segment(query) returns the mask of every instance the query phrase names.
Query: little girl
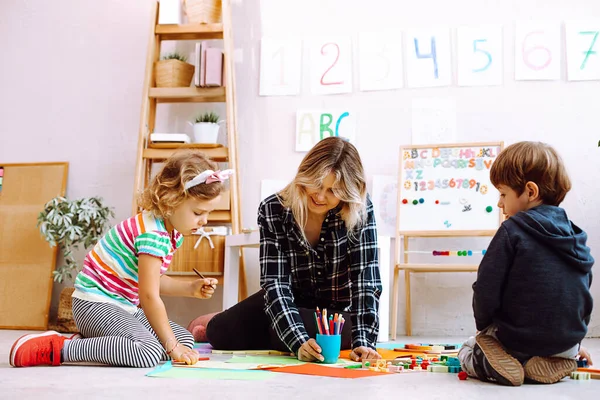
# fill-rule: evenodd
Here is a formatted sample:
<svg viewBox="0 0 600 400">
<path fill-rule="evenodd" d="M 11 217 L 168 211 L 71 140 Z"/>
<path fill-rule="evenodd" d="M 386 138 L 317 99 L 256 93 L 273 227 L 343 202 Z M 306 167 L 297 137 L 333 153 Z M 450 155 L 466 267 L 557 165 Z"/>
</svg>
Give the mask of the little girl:
<svg viewBox="0 0 600 400">
<path fill-rule="evenodd" d="M 218 203 L 224 181 L 233 171 L 216 171 L 216 165 L 203 154 L 196 152 L 182 152 L 170 158 L 141 196 L 139 203 L 143 211 L 113 227 L 86 256 L 83 268 L 76 278 L 73 296 L 73 313 L 76 324 L 84 338 L 67 338 L 53 331 L 23 336 L 15 342 L 10 353 L 10 364 L 15 367 L 42 365 L 59 365 L 64 362 L 94 362 L 126 367 L 152 367 L 167 359 L 193 364 L 198 361 L 198 355 L 193 349 L 194 339 L 187 330 L 169 320 L 160 295 L 193 297 L 207 299 L 213 295 L 217 279 L 200 279 L 192 281 L 175 280 L 164 274 L 169 267 L 173 254 L 182 244 L 184 234 L 190 234 L 207 223 L 208 216 Z"/>
</svg>

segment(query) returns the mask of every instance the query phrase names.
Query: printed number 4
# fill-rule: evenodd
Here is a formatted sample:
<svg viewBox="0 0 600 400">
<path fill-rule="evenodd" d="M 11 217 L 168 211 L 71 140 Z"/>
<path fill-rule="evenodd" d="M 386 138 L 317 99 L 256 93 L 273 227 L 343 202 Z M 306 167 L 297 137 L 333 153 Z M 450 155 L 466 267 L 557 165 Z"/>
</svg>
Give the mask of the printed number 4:
<svg viewBox="0 0 600 400">
<path fill-rule="evenodd" d="M 473 49 L 474 53 L 481 53 L 487 57 L 487 62 L 483 67 L 479 68 L 473 69 L 473 72 L 480 72 L 484 71 L 489 68 L 492 62 L 492 57 L 490 53 L 488 51 L 478 48 L 478 43 L 483 43 L 487 42 L 487 39 L 478 39 L 473 41 Z"/>
<path fill-rule="evenodd" d="M 414 37 L 414 42 L 416 57 L 420 59 L 424 59 L 431 58 L 433 62 L 435 79 L 439 79 L 437 58 L 435 37 L 431 37 L 431 54 L 420 54 L 419 48 L 418 39 Z"/>
<path fill-rule="evenodd" d="M 590 55 L 595 55 L 597 52 L 593 49 L 597 40 L 599 33 L 598 31 L 583 31 L 578 33 L 581 35 L 593 35 L 593 38 L 590 46 L 587 51 L 582 52 L 585 56 L 580 67 L 580 70 L 583 70 L 585 67 L 588 59 Z"/>
</svg>

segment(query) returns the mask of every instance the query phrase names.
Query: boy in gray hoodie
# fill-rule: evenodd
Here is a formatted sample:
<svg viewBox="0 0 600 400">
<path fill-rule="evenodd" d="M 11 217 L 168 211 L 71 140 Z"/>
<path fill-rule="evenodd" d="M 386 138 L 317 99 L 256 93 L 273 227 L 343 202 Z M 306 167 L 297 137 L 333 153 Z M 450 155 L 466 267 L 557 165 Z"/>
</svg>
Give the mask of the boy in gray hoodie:
<svg viewBox="0 0 600 400">
<path fill-rule="evenodd" d="M 586 244 L 587 234 L 569 220 L 564 209 L 558 207 L 572 186 L 560 157 L 552 147 L 540 142 L 519 142 L 508 147 L 499 154 L 490 171 L 491 183 L 501 192 L 498 206 L 508 218 L 502 224 L 493 238 L 479 267 L 476 281 L 473 285 L 473 307 L 478 335 L 469 339 L 458 352 L 462 367 L 471 377 L 504 385 L 519 386 L 525 379 L 540 383 L 555 383 L 577 369 L 576 356 L 590 357 L 580 345 L 587 332 L 593 305 L 590 289 L 594 261 Z"/>
</svg>

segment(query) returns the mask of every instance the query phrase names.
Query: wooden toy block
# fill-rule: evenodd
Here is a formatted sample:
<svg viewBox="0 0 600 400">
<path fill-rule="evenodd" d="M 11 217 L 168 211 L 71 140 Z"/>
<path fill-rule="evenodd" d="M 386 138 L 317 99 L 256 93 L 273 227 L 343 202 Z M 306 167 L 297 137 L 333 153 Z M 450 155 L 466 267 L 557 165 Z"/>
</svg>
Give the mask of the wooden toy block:
<svg viewBox="0 0 600 400">
<path fill-rule="evenodd" d="M 591 374 L 586 372 L 582 372 L 576 371 L 571 373 L 571 379 L 576 380 L 587 380 L 591 379 Z"/>
</svg>

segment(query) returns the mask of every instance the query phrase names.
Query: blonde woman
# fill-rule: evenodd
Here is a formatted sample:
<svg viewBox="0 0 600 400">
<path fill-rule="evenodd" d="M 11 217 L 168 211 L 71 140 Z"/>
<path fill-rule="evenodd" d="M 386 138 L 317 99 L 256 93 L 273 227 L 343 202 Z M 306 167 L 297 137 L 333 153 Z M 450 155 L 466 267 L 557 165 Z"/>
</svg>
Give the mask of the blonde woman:
<svg viewBox="0 0 600 400">
<path fill-rule="evenodd" d="M 340 138 L 331 137 L 321 141 L 308 152 L 300 165 L 295 179 L 281 191 L 265 199 L 259 206 L 258 219 L 261 241 L 260 245 L 261 285 L 262 290 L 222 313 L 199 317 L 187 327 L 195 334 L 195 340 L 207 340 L 217 349 L 235 350 L 246 349 L 274 349 L 293 352 L 301 361 L 323 361 L 321 351 L 314 338 L 317 332 L 314 314 L 316 308 L 327 309 L 329 315 L 341 312 L 347 319 L 342 332 L 342 349 L 352 349 L 351 356 L 353 360 L 381 358 L 375 349 L 379 326 L 378 307 L 382 288 L 379 271 L 376 226 L 372 204 L 367 194 L 364 171 L 359 154 L 352 144 Z"/>
</svg>

